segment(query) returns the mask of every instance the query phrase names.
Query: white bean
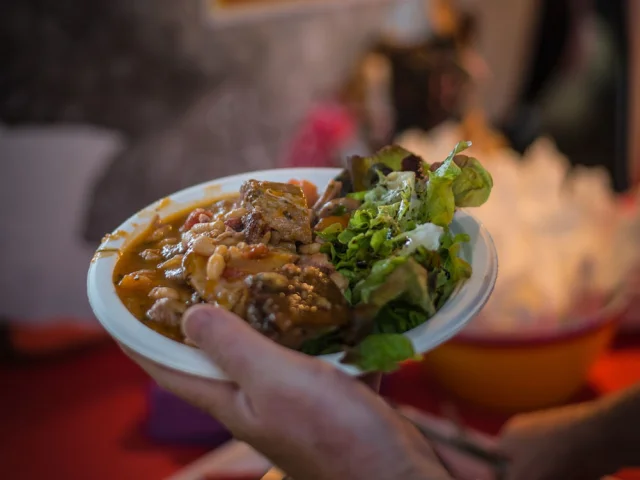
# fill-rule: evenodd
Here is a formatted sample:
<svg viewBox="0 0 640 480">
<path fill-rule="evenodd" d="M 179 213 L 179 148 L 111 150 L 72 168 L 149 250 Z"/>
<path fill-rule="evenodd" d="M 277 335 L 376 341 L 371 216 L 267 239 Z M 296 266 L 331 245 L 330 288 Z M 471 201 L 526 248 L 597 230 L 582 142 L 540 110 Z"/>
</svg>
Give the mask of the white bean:
<svg viewBox="0 0 640 480">
<path fill-rule="evenodd" d="M 213 222 L 201 223 L 196 224 L 189 230 L 195 234 L 199 234 L 211 232 L 221 233 L 226 228 L 223 222 L 218 220 Z"/>
<path fill-rule="evenodd" d="M 209 237 L 205 236 L 198 236 L 194 241 L 192 245 L 192 249 L 196 254 L 208 257 L 214 253 L 216 249 L 216 245 L 213 239 Z"/>
<path fill-rule="evenodd" d="M 219 254 L 215 253 L 210 256 L 207 263 L 206 270 L 207 279 L 214 281 L 218 280 L 221 276 L 225 268 L 225 262 L 223 256 Z"/>
<path fill-rule="evenodd" d="M 155 230 L 148 236 L 147 241 L 152 242 L 160 241 L 161 240 L 167 235 L 171 232 L 172 228 L 171 225 L 165 225 L 160 227 Z"/>
<path fill-rule="evenodd" d="M 224 217 L 226 220 L 239 218 L 244 216 L 247 212 L 248 211 L 244 208 L 239 208 L 232 210 L 225 214 Z"/>
<path fill-rule="evenodd" d="M 225 245 L 218 245 L 216 248 L 214 253 L 222 256 L 225 260 L 226 261 L 227 260 L 229 256 L 228 247 Z"/>
<path fill-rule="evenodd" d="M 219 244 L 223 244 L 229 246 L 237 244 L 240 239 L 244 238 L 244 234 L 241 232 L 237 232 L 230 230 L 231 231 L 226 231 L 217 236 L 215 240 Z"/>
<path fill-rule="evenodd" d="M 242 257 L 242 253 L 238 247 L 236 246 L 232 246 L 228 247 L 228 253 L 230 258 L 233 259 L 238 259 Z"/>
<path fill-rule="evenodd" d="M 167 298 L 171 299 L 178 300 L 180 297 L 179 293 L 174 289 L 169 287 L 154 287 L 149 293 L 149 297 L 156 299 Z"/>
</svg>

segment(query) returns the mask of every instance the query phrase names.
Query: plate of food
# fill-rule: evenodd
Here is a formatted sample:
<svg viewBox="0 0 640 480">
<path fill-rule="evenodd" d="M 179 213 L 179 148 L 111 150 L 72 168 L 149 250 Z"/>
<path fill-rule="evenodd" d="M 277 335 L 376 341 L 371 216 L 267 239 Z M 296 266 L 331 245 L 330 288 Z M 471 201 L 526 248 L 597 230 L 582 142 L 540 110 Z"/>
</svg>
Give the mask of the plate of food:
<svg viewBox="0 0 640 480">
<path fill-rule="evenodd" d="M 482 205 L 488 198 L 493 183 L 490 175 L 477 160 L 462 153 L 470 144 L 461 141 L 443 162 L 431 165 L 399 146 L 390 146 L 369 157 L 350 157 L 345 168 L 296 168 L 259 171 L 214 180 L 170 195 L 141 210 L 104 238 L 88 271 L 88 297 L 96 317 L 117 341 L 146 358 L 179 371 L 210 378 L 224 378 L 223 372 L 185 338 L 180 327 L 182 314 L 193 304 L 208 303 L 231 310 L 273 341 L 327 361 L 353 376 L 370 371 L 392 371 L 401 363 L 436 347 L 460 331 L 486 303 L 494 286 L 498 271 L 497 255 L 489 232 L 462 208 Z"/>
</svg>

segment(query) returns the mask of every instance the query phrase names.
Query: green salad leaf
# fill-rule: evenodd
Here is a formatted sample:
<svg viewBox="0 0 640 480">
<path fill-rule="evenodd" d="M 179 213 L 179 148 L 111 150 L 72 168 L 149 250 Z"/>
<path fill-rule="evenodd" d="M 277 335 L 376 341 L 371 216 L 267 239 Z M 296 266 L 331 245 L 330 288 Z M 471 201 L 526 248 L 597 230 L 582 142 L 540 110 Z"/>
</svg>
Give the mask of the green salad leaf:
<svg viewBox="0 0 640 480">
<path fill-rule="evenodd" d="M 493 184 L 493 180 L 490 174 L 480 163 L 477 159 L 464 155 L 460 155 L 455 158 L 455 163 L 461 168 L 460 174 L 454 181 L 452 186 L 456 207 L 478 207 L 484 204 L 488 200 Z"/>
<path fill-rule="evenodd" d="M 470 146 L 470 142 L 459 142 L 442 164 L 435 171 L 429 173 L 429 180 L 427 184 L 426 200 L 422 204 L 423 208 L 422 215 L 422 220 L 427 221 L 442 227 L 447 227 L 452 222 L 456 206 L 453 188 L 454 181 L 461 175 L 462 169 L 453 161 L 456 155 Z"/>
<path fill-rule="evenodd" d="M 429 319 L 429 315 L 411 305 L 405 304 L 400 301 L 393 301 L 383 307 L 375 317 L 374 332 L 379 333 L 404 333 L 424 323 Z"/>
<path fill-rule="evenodd" d="M 350 283 L 344 297 L 356 308 L 359 318 L 369 319 L 370 327 L 361 331 L 374 332 L 349 349 L 344 361 L 356 364 L 365 370 L 393 370 L 398 363 L 415 355 L 410 342 L 402 334 L 428 321 L 447 301 L 459 285 L 472 275 L 471 266 L 460 256 L 462 245 L 470 240 L 467 234 L 454 235 L 449 229 L 457 207 L 480 206 L 486 201 L 493 185 L 491 176 L 476 159 L 460 154 L 471 146 L 470 142 L 459 142 L 442 163 L 431 168 L 420 158 L 398 146 L 387 147 L 371 157 L 352 157 L 349 162 L 350 181 L 355 191 L 348 195 L 362 202 L 359 208 L 352 212 L 347 227 L 335 223 L 317 234 L 324 242 L 320 250 L 327 254 L 336 268 Z M 339 331 L 305 344 L 304 351 L 325 352 L 333 351 Z"/>
<path fill-rule="evenodd" d="M 370 189 L 377 181 L 379 173 L 387 174 L 393 171 L 399 171 L 408 170 L 408 168 L 403 168 L 404 161 L 410 158 L 421 160 L 417 163 L 420 167 L 424 162 L 409 151 L 397 145 L 391 145 L 383 148 L 375 154 L 369 157 L 353 156 L 348 159 L 347 168 L 350 174 L 353 187 L 355 192 L 358 192 Z"/>
<path fill-rule="evenodd" d="M 435 312 L 435 308 L 431 300 L 427 283 L 427 271 L 417 262 L 413 258 L 397 256 L 387 259 L 378 261 L 374 265 L 370 274 L 367 278 L 356 285 L 353 291 L 353 300 L 358 303 L 362 302 L 378 310 L 394 300 L 401 300 L 405 303 L 421 310 L 431 317 Z"/>
<path fill-rule="evenodd" d="M 376 334 L 368 336 L 353 349 L 348 350 L 342 362 L 355 365 L 365 372 L 390 372 L 396 370 L 401 362 L 417 357 L 413 345 L 409 339 L 403 335 L 390 333 L 392 334 Z"/>
</svg>

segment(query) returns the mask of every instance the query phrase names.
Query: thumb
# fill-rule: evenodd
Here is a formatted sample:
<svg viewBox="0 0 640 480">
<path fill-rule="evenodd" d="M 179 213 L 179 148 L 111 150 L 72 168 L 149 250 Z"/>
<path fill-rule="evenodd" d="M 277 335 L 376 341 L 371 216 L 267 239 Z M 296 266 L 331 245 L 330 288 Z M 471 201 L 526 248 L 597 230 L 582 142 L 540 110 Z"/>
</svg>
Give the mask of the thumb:
<svg viewBox="0 0 640 480">
<path fill-rule="evenodd" d="M 242 389 L 249 390 L 266 382 L 278 384 L 278 379 L 286 378 L 289 382 L 308 368 L 310 359 L 302 354 L 282 347 L 253 329 L 241 318 L 224 309 L 205 304 L 201 304 L 190 308 L 183 316 L 183 329 L 185 336 L 200 348 L 226 373 L 230 380 L 239 385 Z"/>
</svg>

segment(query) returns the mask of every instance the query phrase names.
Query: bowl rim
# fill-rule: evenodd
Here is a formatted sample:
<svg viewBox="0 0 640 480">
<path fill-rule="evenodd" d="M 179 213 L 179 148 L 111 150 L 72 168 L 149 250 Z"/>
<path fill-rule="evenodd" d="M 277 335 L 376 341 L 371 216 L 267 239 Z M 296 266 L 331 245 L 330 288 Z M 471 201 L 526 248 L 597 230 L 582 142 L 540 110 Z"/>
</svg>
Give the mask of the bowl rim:
<svg viewBox="0 0 640 480">
<path fill-rule="evenodd" d="M 586 315 L 583 321 L 572 327 L 567 327 L 557 331 L 548 331 L 536 333 L 525 337 L 512 336 L 507 332 L 475 332 L 463 331 L 449 341 L 450 344 L 472 346 L 485 348 L 506 348 L 540 346 L 555 344 L 577 339 L 588 335 L 612 324 L 618 323 L 622 315 L 628 306 L 629 297 L 626 291 L 620 290 L 611 295 L 602 307 Z"/>
<path fill-rule="evenodd" d="M 265 180 L 286 182 L 292 179 L 306 179 L 321 187 L 343 170 L 338 168 L 280 168 L 245 173 L 208 181 L 177 192 L 155 202 L 139 211 L 124 222 L 110 235 L 105 236 L 89 266 L 87 285 L 89 302 L 97 319 L 116 341 L 143 356 L 166 367 L 192 375 L 215 379 L 227 379 L 224 373 L 200 350 L 169 339 L 137 320 L 126 308 L 118 296 L 113 281 L 114 269 L 118 259 L 118 251 L 125 248 L 142 233 L 156 215 L 166 217 L 202 202 L 219 198 L 229 193 L 237 192 L 242 182 L 253 178 Z M 446 304 L 429 321 L 404 334 L 411 339 L 417 352 L 424 353 L 447 341 L 460 331 L 485 305 L 494 288 L 498 271 L 498 261 L 496 249 L 490 234 L 480 222 L 462 210 L 456 213 L 451 229 L 455 233 L 463 231 L 471 236 L 471 242 L 462 245 L 462 254 L 472 265 L 474 272 L 468 281 L 458 286 Z M 353 366 L 340 363 L 341 353 L 317 357 L 350 375 L 361 375 L 363 371 Z"/>
</svg>

